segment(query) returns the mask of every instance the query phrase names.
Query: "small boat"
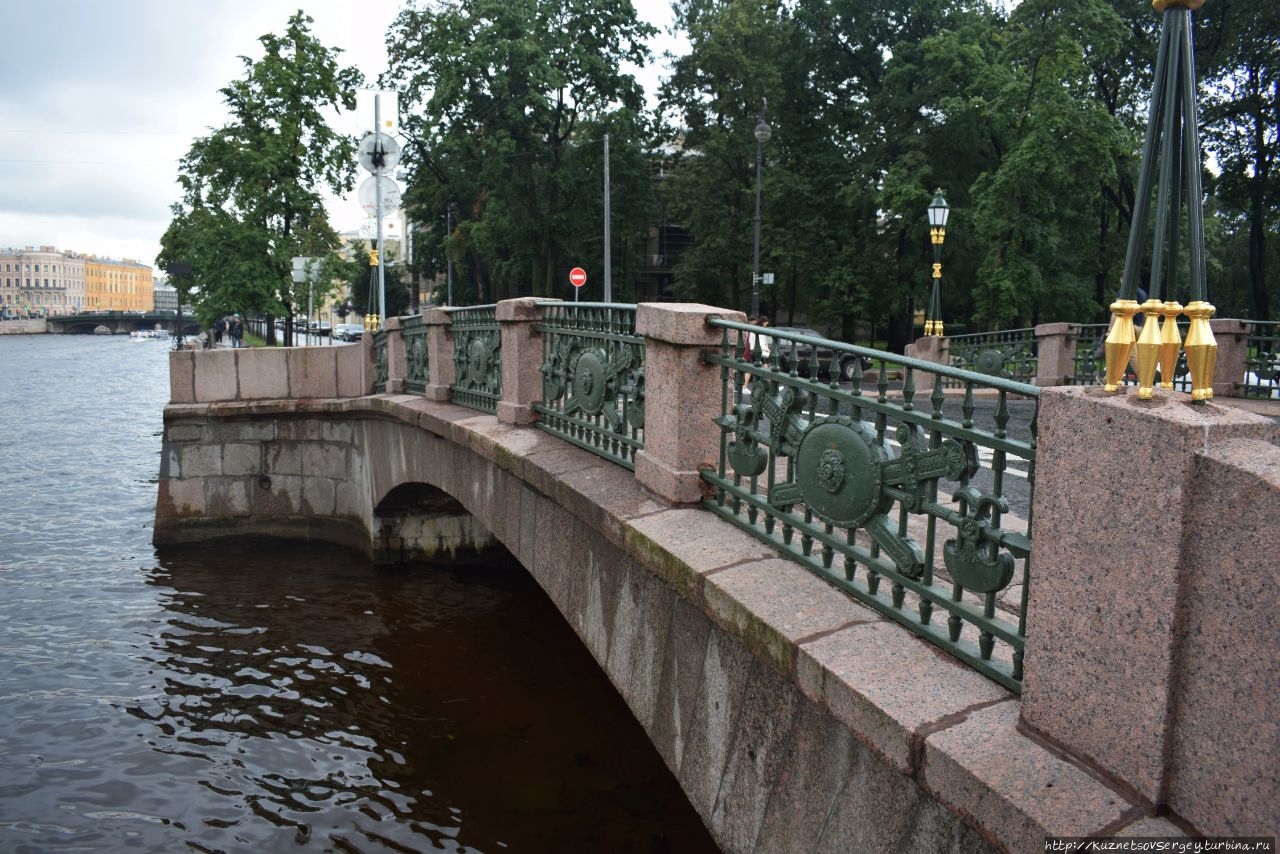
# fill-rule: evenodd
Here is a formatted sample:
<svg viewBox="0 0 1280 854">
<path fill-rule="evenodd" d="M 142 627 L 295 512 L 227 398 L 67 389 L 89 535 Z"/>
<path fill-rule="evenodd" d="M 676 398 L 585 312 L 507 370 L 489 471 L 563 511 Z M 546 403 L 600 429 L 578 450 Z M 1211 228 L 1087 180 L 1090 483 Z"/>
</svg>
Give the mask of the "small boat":
<svg viewBox="0 0 1280 854">
<path fill-rule="evenodd" d="M 130 333 L 130 339 L 134 341 L 159 340 L 168 340 L 170 336 L 168 332 L 162 329 L 154 329 L 150 330 L 135 330 Z"/>
</svg>

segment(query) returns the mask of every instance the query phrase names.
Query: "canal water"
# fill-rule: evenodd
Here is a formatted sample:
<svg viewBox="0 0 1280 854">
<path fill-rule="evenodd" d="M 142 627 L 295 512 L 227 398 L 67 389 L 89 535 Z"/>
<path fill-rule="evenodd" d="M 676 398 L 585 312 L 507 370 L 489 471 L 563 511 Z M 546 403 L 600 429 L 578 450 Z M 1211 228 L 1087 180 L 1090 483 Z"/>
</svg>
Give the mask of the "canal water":
<svg viewBox="0 0 1280 854">
<path fill-rule="evenodd" d="M 481 565 L 376 567 L 356 554 L 306 543 L 236 542 L 158 552 L 150 545 L 167 378 L 167 344 L 110 337 L 0 335 L 0 852 L 273 852 L 277 851 L 712 852 L 714 844 L 622 701 L 537 585 L 509 558 Z"/>
</svg>

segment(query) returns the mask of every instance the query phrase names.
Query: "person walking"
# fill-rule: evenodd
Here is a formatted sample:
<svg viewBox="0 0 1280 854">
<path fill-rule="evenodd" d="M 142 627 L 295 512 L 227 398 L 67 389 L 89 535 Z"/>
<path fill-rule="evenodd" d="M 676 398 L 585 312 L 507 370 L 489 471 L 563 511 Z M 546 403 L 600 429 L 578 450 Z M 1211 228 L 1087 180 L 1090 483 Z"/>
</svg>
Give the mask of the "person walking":
<svg viewBox="0 0 1280 854">
<path fill-rule="evenodd" d="M 213 330 L 214 336 L 214 346 L 221 346 L 224 334 L 227 328 L 227 321 L 225 317 L 220 317 L 215 321 Z"/>
<path fill-rule="evenodd" d="M 243 347 L 243 324 L 238 313 L 233 316 L 231 323 L 230 330 L 233 348 L 239 348 Z"/>
</svg>

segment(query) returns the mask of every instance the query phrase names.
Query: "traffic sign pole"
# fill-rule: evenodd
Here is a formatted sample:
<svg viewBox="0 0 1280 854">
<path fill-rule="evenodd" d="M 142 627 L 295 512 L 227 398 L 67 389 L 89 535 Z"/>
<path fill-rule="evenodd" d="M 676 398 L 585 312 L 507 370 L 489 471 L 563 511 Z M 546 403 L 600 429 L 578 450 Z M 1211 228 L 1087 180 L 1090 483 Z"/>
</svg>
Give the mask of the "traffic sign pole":
<svg viewBox="0 0 1280 854">
<path fill-rule="evenodd" d="M 575 267 L 570 270 L 569 277 L 570 284 L 574 287 L 575 303 L 578 302 L 578 295 L 580 290 L 585 284 L 587 280 L 587 273 L 582 267 Z"/>
</svg>

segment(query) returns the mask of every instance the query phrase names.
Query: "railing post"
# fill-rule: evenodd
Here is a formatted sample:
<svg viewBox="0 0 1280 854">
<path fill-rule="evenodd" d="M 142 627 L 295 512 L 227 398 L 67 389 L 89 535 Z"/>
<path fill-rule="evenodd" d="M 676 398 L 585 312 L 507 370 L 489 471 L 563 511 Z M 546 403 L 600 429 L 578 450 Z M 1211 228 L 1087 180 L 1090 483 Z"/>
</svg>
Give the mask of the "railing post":
<svg viewBox="0 0 1280 854">
<path fill-rule="evenodd" d="M 744 313 L 697 304 L 669 304 L 653 303 L 637 305 L 636 332 L 645 337 L 646 384 L 645 389 L 645 448 L 636 454 L 635 477 L 641 484 L 663 498 L 676 503 L 695 503 L 704 496 L 700 468 L 717 466 L 720 432 L 712 421 L 720 413 L 721 385 L 719 368 L 704 361 L 703 354 L 719 348 L 722 332 L 707 323 L 712 317 L 745 323 Z"/>
<path fill-rule="evenodd" d="M 1075 328 L 1071 323 L 1059 322 L 1039 325 L 1034 328 L 1038 356 L 1035 384 L 1040 387 L 1070 384 L 1075 372 L 1075 358 L 1077 339 Z"/>
<path fill-rule="evenodd" d="M 406 372 L 404 339 L 403 334 L 403 321 L 399 316 L 386 319 L 381 328 L 387 333 L 387 385 L 385 391 L 389 394 L 399 394 L 404 393 Z"/>
<path fill-rule="evenodd" d="M 1153 804 L 1167 803 L 1175 747 L 1185 724 L 1173 715 L 1180 688 L 1196 671 L 1215 667 L 1212 651 L 1201 650 L 1186 617 L 1190 585 L 1221 571 L 1187 556 L 1215 542 L 1215 526 L 1201 519 L 1196 477 L 1202 458 L 1241 438 L 1273 442 L 1278 431 L 1272 421 L 1226 406 L 1192 407 L 1185 394 L 1157 389 L 1152 399 L 1139 404 L 1134 394 L 1106 395 L 1092 387 L 1045 388 L 1040 395 L 1032 564 L 1040 570 L 1028 587 L 1026 668 L 1021 712 L 1023 721 L 1049 739 L 1118 778 Z M 1224 608 L 1245 591 L 1220 590 Z M 1224 739 L 1234 738 L 1230 722 L 1218 721 Z"/>
<path fill-rule="evenodd" d="M 518 425 L 527 425 L 537 420 L 533 405 L 541 401 L 542 389 L 542 377 L 539 369 L 542 365 L 541 336 L 535 326 L 541 316 L 538 298 L 526 297 L 497 302 L 495 314 L 501 329 L 502 398 L 497 402 L 496 413 L 500 422 Z"/>
<path fill-rule="evenodd" d="M 1247 321 L 1223 318 L 1210 320 L 1210 325 L 1218 347 L 1212 386 L 1214 395 L 1233 396 L 1237 395 L 1237 387 L 1244 379 L 1248 354 L 1248 342 L 1250 327 Z"/>
<path fill-rule="evenodd" d="M 451 386 L 456 382 L 456 368 L 454 360 L 454 346 L 450 314 L 442 308 L 430 308 L 423 314 L 423 321 L 427 329 L 430 380 L 424 391 L 424 396 L 429 400 L 446 403 L 451 397 Z"/>
</svg>

